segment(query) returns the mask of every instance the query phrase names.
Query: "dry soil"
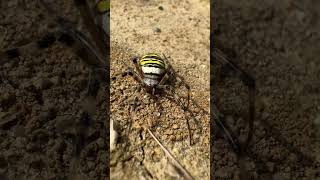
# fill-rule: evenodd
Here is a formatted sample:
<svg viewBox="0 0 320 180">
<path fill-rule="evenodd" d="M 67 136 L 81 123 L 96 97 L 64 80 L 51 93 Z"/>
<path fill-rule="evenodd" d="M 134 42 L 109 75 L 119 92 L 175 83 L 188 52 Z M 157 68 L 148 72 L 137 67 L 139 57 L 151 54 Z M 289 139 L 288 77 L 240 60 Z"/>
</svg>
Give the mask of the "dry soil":
<svg viewBox="0 0 320 180">
<path fill-rule="evenodd" d="M 218 48 L 223 49 L 228 56 L 243 69 L 250 73 L 256 80 L 257 97 L 256 102 L 256 116 L 254 137 L 249 148 L 251 159 L 247 159 L 246 165 L 254 179 L 319 179 L 319 159 L 319 136 L 317 136 L 319 126 L 320 94 L 319 76 L 320 78 L 319 43 L 319 3 L 315 1 L 296 1 L 292 0 L 270 1 L 241 1 L 230 0 L 224 1 L 218 0 L 213 5 L 214 17 L 213 22 L 215 44 Z M 217 95 L 220 102 L 219 109 L 228 116 L 229 124 L 234 127 L 246 118 L 247 110 L 248 92 L 238 79 L 232 75 L 232 71 L 226 72 L 228 68 L 221 71 L 225 74 L 223 81 L 217 87 L 218 91 Z M 217 179 L 239 179 L 240 170 L 237 161 L 238 157 L 223 138 L 217 136 L 212 145 L 213 153 L 213 176 Z M 265 127 L 267 122 L 271 127 Z M 308 156 L 312 161 L 307 161 Z M 235 128 L 236 132 L 241 130 Z"/>
<path fill-rule="evenodd" d="M 20 57 L 0 67 L 1 76 L 0 85 L 0 179 L 105 179 L 108 175 L 108 165 L 106 160 L 108 156 L 106 134 L 104 125 L 107 118 L 106 109 L 106 95 L 104 89 L 100 88 L 96 103 L 91 104 L 91 106 L 97 105 L 96 112 L 89 118 L 84 118 L 83 104 L 87 86 L 89 70 L 73 52 L 57 42 L 51 47 L 41 52 Z M 1 1 L 0 8 L 0 50 L 16 47 L 38 39 L 51 29 L 45 9 L 36 1 L 25 1 L 24 5 L 18 3 L 22 1 Z M 76 24 L 82 24 L 79 20 L 79 12 L 70 1 L 56 1 L 49 4 L 62 16 Z M 76 130 L 84 119 L 87 124 L 86 142 L 79 146 L 81 156 L 74 156 L 74 151 L 77 144 L 74 137 L 78 137 Z"/>
<path fill-rule="evenodd" d="M 145 127 L 153 126 L 152 130 L 155 134 L 189 172 L 196 179 L 209 179 L 209 97 L 210 93 L 209 78 L 209 70 L 210 64 L 209 60 L 210 44 L 209 36 L 210 30 L 209 2 L 197 0 L 175 0 L 171 1 L 157 0 L 140 0 L 136 1 L 111 1 L 111 77 L 117 78 L 111 81 L 111 117 L 117 126 L 120 137 L 116 148 L 111 154 L 111 179 L 178 179 L 179 175 L 160 148 L 147 132 Z M 163 94 L 159 95 L 154 99 L 143 90 L 138 90 L 138 83 L 130 77 L 116 76 L 134 65 L 131 60 L 132 57 L 142 55 L 148 52 L 165 53 L 177 73 L 184 78 L 191 88 L 191 101 L 189 111 L 185 112 L 170 97 Z M 192 131 L 193 146 L 189 146 L 189 138 L 186 120 L 189 120 Z M 180 97 L 185 100 L 186 94 L 186 88 L 174 86 Z"/>
</svg>

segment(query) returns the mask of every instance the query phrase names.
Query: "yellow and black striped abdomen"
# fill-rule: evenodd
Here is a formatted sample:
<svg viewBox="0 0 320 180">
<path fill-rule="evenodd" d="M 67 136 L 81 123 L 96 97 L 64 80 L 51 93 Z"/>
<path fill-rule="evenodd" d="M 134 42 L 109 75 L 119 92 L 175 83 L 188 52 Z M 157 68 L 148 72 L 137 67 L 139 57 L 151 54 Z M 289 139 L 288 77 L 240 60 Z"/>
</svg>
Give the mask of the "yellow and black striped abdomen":
<svg viewBox="0 0 320 180">
<path fill-rule="evenodd" d="M 150 67 L 159 68 L 165 70 L 166 68 L 165 62 L 163 60 L 158 54 L 154 54 L 148 53 L 150 54 L 147 54 L 143 56 L 142 57 L 139 61 L 139 65 L 143 67 Z"/>
</svg>

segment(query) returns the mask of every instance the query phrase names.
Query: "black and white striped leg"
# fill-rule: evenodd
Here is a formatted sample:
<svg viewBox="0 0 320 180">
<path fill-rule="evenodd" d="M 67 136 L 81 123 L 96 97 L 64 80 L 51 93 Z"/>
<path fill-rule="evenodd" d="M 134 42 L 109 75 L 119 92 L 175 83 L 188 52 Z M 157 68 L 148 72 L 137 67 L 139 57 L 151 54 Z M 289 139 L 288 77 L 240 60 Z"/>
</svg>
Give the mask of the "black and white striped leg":
<svg viewBox="0 0 320 180">
<path fill-rule="evenodd" d="M 181 108 L 185 111 L 189 108 L 182 103 L 181 99 L 175 91 L 173 87 L 169 85 L 159 85 L 155 87 L 158 89 L 162 89 L 169 90 L 169 91 L 176 101 L 178 102 L 179 106 L 181 106 Z"/>
<path fill-rule="evenodd" d="M 188 92 L 187 107 L 188 108 L 189 107 L 190 95 L 190 87 L 184 80 L 180 75 L 176 74 L 175 75 L 176 79 L 179 79 L 179 85 L 184 85 L 186 88 Z"/>
<path fill-rule="evenodd" d="M 135 67 L 137 70 L 141 78 L 143 75 L 143 73 L 141 68 L 138 63 L 139 57 L 136 56 L 132 58 L 132 62 L 134 63 Z"/>
<path fill-rule="evenodd" d="M 122 77 L 124 77 L 128 75 L 132 76 L 135 80 L 141 84 L 143 84 L 143 79 L 131 68 L 128 69 L 128 70 L 123 73 L 122 72 Z"/>
<path fill-rule="evenodd" d="M 188 107 L 185 106 L 180 99 L 180 98 L 176 92 L 175 92 L 173 87 L 169 85 L 159 85 L 155 87 L 158 89 L 160 89 L 169 90 L 169 91 L 177 103 L 183 110 L 184 112 L 188 110 Z M 187 128 L 188 126 L 189 139 L 189 143 L 191 147 L 192 144 L 192 138 L 190 126 L 189 121 L 186 117 Z"/>
<path fill-rule="evenodd" d="M 88 2 L 85 0 L 74 0 L 76 6 L 80 11 L 80 13 L 84 22 L 84 23 L 88 29 L 91 36 L 97 45 L 101 53 L 105 55 L 108 54 L 108 50 L 107 48 L 108 42 L 105 42 L 104 39 L 104 33 L 103 35 L 101 31 L 98 30 L 101 28 L 97 28 L 97 26 L 94 18 L 92 14 L 93 14 L 92 11 L 89 6 Z"/>
<path fill-rule="evenodd" d="M 166 73 L 162 78 L 159 83 L 158 86 L 160 85 L 164 85 L 164 84 L 169 78 L 168 74 Z"/>
<path fill-rule="evenodd" d="M 190 86 L 185 82 L 184 78 L 175 72 L 171 64 L 165 55 L 163 54 L 164 57 L 167 65 L 168 67 L 167 66 L 168 72 L 168 74 L 170 74 L 174 77 L 175 77 L 177 81 L 179 84 L 179 86 L 184 85 L 188 92 L 187 95 L 188 93 L 187 106 L 186 105 L 187 109 L 189 107 L 190 95 L 191 91 L 190 93 Z"/>
</svg>

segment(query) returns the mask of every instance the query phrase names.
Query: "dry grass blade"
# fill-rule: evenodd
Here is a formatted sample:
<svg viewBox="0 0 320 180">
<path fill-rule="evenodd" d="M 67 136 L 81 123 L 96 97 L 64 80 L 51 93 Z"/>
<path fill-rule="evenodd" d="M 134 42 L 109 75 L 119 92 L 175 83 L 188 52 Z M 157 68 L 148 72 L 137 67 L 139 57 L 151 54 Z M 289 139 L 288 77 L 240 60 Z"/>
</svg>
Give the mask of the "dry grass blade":
<svg viewBox="0 0 320 180">
<path fill-rule="evenodd" d="M 183 173 L 184 178 L 188 180 L 192 180 L 194 179 L 186 169 L 176 160 L 167 148 L 164 147 L 161 143 L 155 136 L 151 131 L 150 129 L 147 129 L 149 133 L 153 138 L 159 145 L 161 148 L 169 158 L 173 161 L 175 166 Z"/>
</svg>

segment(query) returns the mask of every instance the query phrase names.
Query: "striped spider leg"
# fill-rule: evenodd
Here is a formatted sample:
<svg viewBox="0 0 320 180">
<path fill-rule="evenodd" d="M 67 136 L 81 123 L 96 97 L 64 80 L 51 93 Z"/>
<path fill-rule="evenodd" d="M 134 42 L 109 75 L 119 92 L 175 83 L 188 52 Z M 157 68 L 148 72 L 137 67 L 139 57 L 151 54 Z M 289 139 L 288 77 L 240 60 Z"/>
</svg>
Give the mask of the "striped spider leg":
<svg viewBox="0 0 320 180">
<path fill-rule="evenodd" d="M 184 78 L 177 73 L 176 73 L 171 64 L 165 55 L 163 53 L 163 55 L 165 59 L 164 59 L 168 67 L 167 70 L 168 68 L 168 74 L 173 78 L 170 78 L 170 80 L 175 79 L 179 86 L 183 85 L 187 89 L 188 93 L 187 98 L 187 104 L 184 109 L 184 110 L 188 109 L 190 100 L 190 86 L 185 82 Z M 165 78 L 167 78 L 166 80 L 170 77 L 166 76 Z"/>
</svg>

